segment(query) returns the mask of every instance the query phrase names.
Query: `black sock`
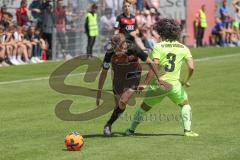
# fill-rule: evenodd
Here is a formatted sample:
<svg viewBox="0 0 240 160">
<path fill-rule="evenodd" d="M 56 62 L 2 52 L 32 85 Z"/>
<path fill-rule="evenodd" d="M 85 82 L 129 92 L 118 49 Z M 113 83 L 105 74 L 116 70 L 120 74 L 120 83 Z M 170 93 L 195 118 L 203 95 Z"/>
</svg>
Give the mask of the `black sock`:
<svg viewBox="0 0 240 160">
<path fill-rule="evenodd" d="M 112 114 L 110 119 L 108 120 L 107 125 L 112 125 L 119 117 L 125 110 L 126 109 L 123 110 L 118 107 L 116 108 L 115 108 Z"/>
<path fill-rule="evenodd" d="M 0 62 L 1 64 L 4 60 L 1 56 L 0 58 Z"/>
</svg>

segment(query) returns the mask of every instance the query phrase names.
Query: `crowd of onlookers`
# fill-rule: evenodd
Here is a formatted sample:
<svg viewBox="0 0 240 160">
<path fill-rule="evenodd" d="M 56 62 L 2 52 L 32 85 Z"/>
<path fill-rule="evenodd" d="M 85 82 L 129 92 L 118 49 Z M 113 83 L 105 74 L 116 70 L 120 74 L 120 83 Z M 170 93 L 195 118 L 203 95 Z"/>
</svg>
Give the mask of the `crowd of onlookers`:
<svg viewBox="0 0 240 160">
<path fill-rule="evenodd" d="M 131 13 L 135 16 L 137 21 L 139 33 L 138 35 L 141 40 L 142 40 L 145 47 L 151 49 L 157 41 L 158 37 L 154 31 L 153 28 L 158 19 L 162 18 L 162 16 L 159 11 L 160 9 L 160 0 L 126 0 L 132 3 Z M 102 6 L 103 13 L 100 19 L 100 28 L 102 35 L 106 35 L 107 36 L 103 39 L 110 37 L 114 32 L 114 25 L 116 20 L 116 16 L 120 13 L 122 12 L 122 5 L 124 1 L 125 0 L 118 0 L 120 1 L 115 0 L 115 6 L 113 3 L 114 0 L 104 0 Z M 180 38 L 181 43 L 185 43 L 187 36 L 187 35 L 185 31 L 185 20 L 177 20 L 179 23 L 183 32 Z"/>
<path fill-rule="evenodd" d="M 3 5 L 0 11 L 0 66 L 5 65 L 16 65 L 28 63 L 38 63 L 52 58 L 52 54 L 53 28 L 56 27 L 56 37 L 59 43 L 60 52 L 66 57 L 68 52 L 76 46 L 70 44 L 75 44 L 79 41 L 76 37 L 76 32 L 82 34 L 84 31 L 84 27 L 79 25 L 80 20 L 84 24 L 84 15 L 88 9 L 87 7 L 79 9 L 79 1 L 77 0 L 67 1 L 66 7 L 63 0 L 56 0 L 55 9 L 54 8 L 52 0 L 32 0 L 29 5 L 26 0 L 21 0 L 20 6 L 16 8 L 15 13 L 9 12 L 7 7 Z M 219 10 L 219 17 L 216 18 L 216 24 L 212 29 L 212 33 L 209 39 L 209 45 L 228 46 L 240 46 L 240 6 L 239 1 L 235 0 L 232 2 L 235 9 L 234 15 L 230 15 L 230 10 L 227 6 L 227 1 L 223 0 L 222 5 Z M 131 9 L 131 13 L 135 15 L 138 26 L 139 33 L 138 36 L 142 41 L 145 47 L 151 49 L 154 45 L 158 37 L 153 30 L 154 25 L 158 19 L 162 16 L 159 12 L 160 6 L 160 0 L 126 0 L 132 3 Z M 125 0 L 103 0 L 98 2 L 99 27 L 101 35 L 101 39 L 104 43 L 114 34 L 114 28 L 117 16 L 122 12 L 122 5 Z M 183 32 L 180 40 L 183 44 L 187 35 L 184 31 L 185 29 L 185 20 L 178 20 Z M 194 25 L 196 30 L 198 29 L 196 25 Z"/>
<path fill-rule="evenodd" d="M 219 9 L 219 14 L 220 16 L 216 18 L 215 26 L 212 29 L 212 33 L 210 39 L 210 45 L 225 46 L 240 46 L 240 1 L 234 0 L 232 3 L 233 7 L 235 10 L 233 14 L 231 14 L 230 9 L 227 5 L 227 0 L 223 0 L 222 2 L 222 6 Z"/>
<path fill-rule="evenodd" d="M 20 6 L 16 10 L 15 15 L 7 10 L 9 9 L 4 5 L 1 7 L 0 14 L 0 66 L 17 65 L 29 63 L 38 63 L 42 62 L 47 59 L 47 53 L 49 49 L 49 44 L 47 40 L 43 35 L 42 17 L 41 16 L 44 11 L 42 7 L 42 3 L 37 0 L 32 1 L 28 9 L 28 5 L 26 0 L 21 0 Z M 28 12 L 31 12 L 31 19 L 28 15 Z"/>
</svg>

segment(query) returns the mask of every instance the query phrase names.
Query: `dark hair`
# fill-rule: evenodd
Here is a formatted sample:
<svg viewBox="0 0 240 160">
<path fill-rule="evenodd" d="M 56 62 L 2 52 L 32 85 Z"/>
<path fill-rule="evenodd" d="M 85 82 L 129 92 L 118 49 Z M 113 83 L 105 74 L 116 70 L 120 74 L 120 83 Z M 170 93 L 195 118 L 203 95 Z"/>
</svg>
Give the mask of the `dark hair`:
<svg viewBox="0 0 240 160">
<path fill-rule="evenodd" d="M 111 42 L 114 47 L 115 47 L 122 43 L 122 42 L 126 41 L 125 37 L 123 33 L 119 33 L 112 36 L 114 37 L 111 38 Z"/>
<path fill-rule="evenodd" d="M 181 31 L 180 25 L 174 20 L 172 19 L 163 18 L 165 19 L 161 19 L 155 24 L 154 28 L 163 40 L 172 41 L 174 41 L 179 40 Z"/>
<path fill-rule="evenodd" d="M 98 9 L 98 7 L 96 3 L 94 3 L 91 5 L 91 9 Z"/>
</svg>

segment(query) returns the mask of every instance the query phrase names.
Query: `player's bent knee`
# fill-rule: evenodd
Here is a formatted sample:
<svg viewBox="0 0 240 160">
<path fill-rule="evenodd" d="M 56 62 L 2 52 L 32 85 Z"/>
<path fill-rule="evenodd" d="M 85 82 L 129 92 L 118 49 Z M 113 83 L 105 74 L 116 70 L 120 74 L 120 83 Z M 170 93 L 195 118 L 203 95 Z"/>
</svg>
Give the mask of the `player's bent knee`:
<svg viewBox="0 0 240 160">
<path fill-rule="evenodd" d="M 125 109 L 127 104 L 127 102 L 126 102 L 121 99 L 120 98 L 119 105 L 120 110 L 121 109 Z"/>
</svg>

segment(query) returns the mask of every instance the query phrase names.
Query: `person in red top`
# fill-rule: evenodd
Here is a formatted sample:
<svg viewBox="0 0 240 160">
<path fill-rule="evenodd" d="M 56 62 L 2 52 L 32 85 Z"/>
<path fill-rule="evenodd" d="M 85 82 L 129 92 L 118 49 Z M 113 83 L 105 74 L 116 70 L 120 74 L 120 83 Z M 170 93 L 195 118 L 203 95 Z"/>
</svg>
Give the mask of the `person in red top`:
<svg viewBox="0 0 240 160">
<path fill-rule="evenodd" d="M 21 2 L 20 9 L 19 7 L 16 11 L 17 23 L 19 26 L 23 26 L 26 25 L 29 19 L 28 20 L 27 10 L 28 12 L 27 6 L 27 2 L 26 0 L 22 0 Z"/>
<path fill-rule="evenodd" d="M 58 0 L 57 2 L 57 6 L 55 11 L 56 21 L 56 26 L 57 32 L 65 32 L 65 23 L 66 13 L 65 9 L 63 5 L 63 0 Z"/>
<path fill-rule="evenodd" d="M 65 9 L 63 5 L 63 0 L 57 0 L 57 4 L 55 12 L 56 19 L 55 23 L 56 25 L 57 35 L 58 41 L 59 41 L 61 46 L 62 52 L 63 55 L 66 56 L 65 54 L 66 44 L 66 34 L 65 36 L 66 30 L 65 25 L 66 13 Z"/>
<path fill-rule="evenodd" d="M 5 13 L 7 12 L 6 4 L 5 6 L 4 4 L 1 8 L 0 13 L 0 21 L 1 21 L 4 14 Z"/>
</svg>

